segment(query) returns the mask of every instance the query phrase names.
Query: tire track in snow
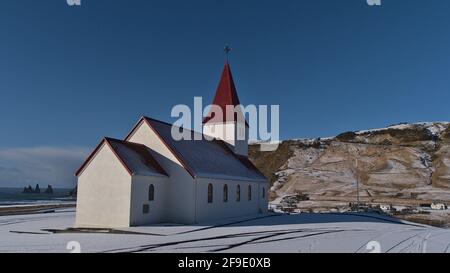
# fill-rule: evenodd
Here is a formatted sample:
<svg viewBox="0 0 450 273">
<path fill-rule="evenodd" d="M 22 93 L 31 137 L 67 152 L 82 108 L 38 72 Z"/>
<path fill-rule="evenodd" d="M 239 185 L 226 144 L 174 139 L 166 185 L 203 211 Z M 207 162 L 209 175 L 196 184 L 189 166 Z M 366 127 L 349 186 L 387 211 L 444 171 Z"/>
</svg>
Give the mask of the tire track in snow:
<svg viewBox="0 0 450 273">
<path fill-rule="evenodd" d="M 192 230 L 176 233 L 175 234 L 177 235 L 182 234 L 186 234 L 201 231 L 208 230 L 210 229 L 223 227 L 230 226 L 237 224 L 239 224 L 256 220 L 272 217 L 282 216 L 282 214 L 276 215 L 270 215 L 259 217 L 248 219 L 238 221 L 234 222 L 216 225 L 206 227 Z"/>
<path fill-rule="evenodd" d="M 448 253 L 448 251 L 450 248 L 450 242 L 445 249 L 444 252 L 444 253 Z"/>
<path fill-rule="evenodd" d="M 402 233 L 406 231 L 404 230 L 394 230 L 387 233 L 386 232 L 386 231 L 381 232 L 377 231 L 373 231 L 375 232 L 378 232 L 378 234 L 371 238 L 358 248 L 354 253 L 358 253 L 359 252 L 364 248 L 371 242 L 374 241 L 380 242 L 382 240 L 380 240 L 381 238 L 396 232 L 400 232 Z M 408 231 L 412 231 L 416 230 L 415 228 Z M 417 229 L 422 231 L 424 229 Z"/>
<path fill-rule="evenodd" d="M 272 236 L 276 235 L 285 234 L 300 232 L 307 232 L 316 231 L 319 229 L 282 229 L 280 230 L 271 230 L 255 232 L 250 232 L 236 233 L 217 236 L 197 238 L 198 239 L 192 239 L 177 241 L 163 243 L 157 244 L 145 245 L 137 247 L 130 247 L 103 251 L 100 253 L 121 252 L 139 252 L 148 251 L 164 247 L 178 245 L 203 241 L 219 240 L 224 239 L 240 238 L 241 237 L 255 236 L 259 234 L 267 234 L 257 238 L 263 238 Z"/>
<path fill-rule="evenodd" d="M 293 239 L 303 238 L 321 235 L 325 234 L 336 233 L 345 231 L 347 230 L 334 230 L 332 231 L 319 232 L 317 233 L 309 234 L 297 236 L 290 238 L 276 239 L 265 241 L 259 242 L 257 241 L 263 240 L 267 238 L 270 238 L 282 235 L 284 235 L 287 233 L 278 233 L 274 234 L 251 239 L 247 241 L 242 242 L 230 245 L 227 247 L 221 249 L 217 249 L 211 252 L 215 252 L 228 250 L 241 246 L 249 244 L 253 244 L 270 242 L 277 241 Z"/>
<path fill-rule="evenodd" d="M 419 236 L 420 233 L 423 233 L 423 231 L 421 232 L 419 232 L 414 235 L 407 238 L 397 243 L 386 251 L 386 253 L 388 253 L 392 250 L 404 243 L 418 236 Z"/>
</svg>

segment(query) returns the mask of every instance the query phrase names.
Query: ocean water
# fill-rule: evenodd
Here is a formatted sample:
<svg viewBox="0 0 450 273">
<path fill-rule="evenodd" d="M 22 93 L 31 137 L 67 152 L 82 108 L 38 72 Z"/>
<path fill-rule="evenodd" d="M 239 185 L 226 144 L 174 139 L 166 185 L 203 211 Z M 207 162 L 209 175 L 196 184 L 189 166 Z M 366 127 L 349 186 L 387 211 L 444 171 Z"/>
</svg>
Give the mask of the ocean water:
<svg viewBox="0 0 450 273">
<path fill-rule="evenodd" d="M 73 202 L 76 200 L 72 197 L 68 196 L 71 189 L 64 189 L 54 188 L 54 194 L 46 194 L 42 192 L 40 194 L 32 193 L 22 193 L 23 188 L 0 188 L 0 206 L 4 207 L 5 206 L 26 205 L 43 204 L 64 203 L 69 202 Z M 46 187 L 40 190 L 45 191 Z"/>
</svg>

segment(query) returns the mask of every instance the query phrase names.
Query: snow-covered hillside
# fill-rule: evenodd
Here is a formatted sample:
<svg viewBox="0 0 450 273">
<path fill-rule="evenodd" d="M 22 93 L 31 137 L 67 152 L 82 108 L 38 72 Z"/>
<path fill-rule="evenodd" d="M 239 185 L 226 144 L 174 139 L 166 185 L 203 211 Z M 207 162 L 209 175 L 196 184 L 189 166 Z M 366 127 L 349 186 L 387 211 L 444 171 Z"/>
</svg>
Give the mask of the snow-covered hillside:
<svg viewBox="0 0 450 273">
<path fill-rule="evenodd" d="M 307 195 L 313 200 L 338 200 L 344 202 L 355 201 L 357 178 L 360 183 L 360 194 L 365 202 L 407 203 L 416 204 L 436 202 L 450 202 L 450 122 L 425 122 L 412 124 L 400 124 L 376 129 L 346 132 L 334 137 L 323 139 L 303 139 L 283 141 L 275 152 L 260 152 L 257 145 L 251 145 L 250 154 L 253 162 L 272 180 L 272 198 L 300 192 Z"/>
</svg>

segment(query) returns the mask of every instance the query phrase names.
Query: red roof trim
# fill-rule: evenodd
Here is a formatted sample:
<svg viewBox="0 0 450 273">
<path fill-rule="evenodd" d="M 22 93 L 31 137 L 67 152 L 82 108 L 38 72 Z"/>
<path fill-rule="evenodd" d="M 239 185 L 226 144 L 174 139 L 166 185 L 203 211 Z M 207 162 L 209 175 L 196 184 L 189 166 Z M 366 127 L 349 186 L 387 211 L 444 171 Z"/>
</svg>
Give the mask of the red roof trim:
<svg viewBox="0 0 450 273">
<path fill-rule="evenodd" d="M 134 175 L 133 174 L 130 169 L 125 163 L 122 158 L 118 155 L 109 142 L 107 138 L 103 138 L 93 151 L 88 157 L 74 175 L 78 177 L 84 171 L 87 166 L 93 159 L 105 142 L 106 142 L 109 148 L 113 151 L 114 155 L 118 158 L 121 163 L 125 168 L 130 175 Z"/>
<path fill-rule="evenodd" d="M 79 176 L 86 166 L 93 158 L 97 152 L 103 144 L 105 140 L 106 139 L 102 139 L 100 142 L 96 147 L 86 159 L 80 167 L 75 173 L 75 176 Z"/>
<path fill-rule="evenodd" d="M 192 169 L 191 170 L 182 158 L 181 154 L 173 147 L 168 144 L 157 131 L 151 125 L 149 121 L 150 120 L 152 120 L 156 122 L 159 122 L 172 126 L 171 124 L 154 119 L 147 117 L 143 116 L 136 124 L 135 126 L 126 137 L 124 141 L 128 141 L 138 128 L 141 126 L 142 122 L 145 122 L 149 127 L 158 137 L 163 144 L 164 144 L 180 163 L 186 171 L 190 174 L 192 178 L 196 179 L 196 176 Z"/>
<path fill-rule="evenodd" d="M 128 140 L 135 132 L 139 127 L 142 122 L 143 122 L 144 118 L 144 116 L 142 116 L 138 121 L 132 128 L 130 132 L 125 136 L 124 140 L 127 141 L 128 141 Z"/>
</svg>

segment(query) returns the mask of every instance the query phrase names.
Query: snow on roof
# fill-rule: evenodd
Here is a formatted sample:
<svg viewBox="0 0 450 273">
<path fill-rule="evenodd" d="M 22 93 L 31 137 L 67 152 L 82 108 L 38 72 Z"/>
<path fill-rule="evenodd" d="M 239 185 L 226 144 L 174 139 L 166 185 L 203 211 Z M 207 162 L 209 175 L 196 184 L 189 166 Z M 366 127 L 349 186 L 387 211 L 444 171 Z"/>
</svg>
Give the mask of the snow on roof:
<svg viewBox="0 0 450 273">
<path fill-rule="evenodd" d="M 236 155 L 222 140 L 215 139 L 210 141 L 201 136 L 203 134 L 186 129 L 181 129 L 191 135 L 191 140 L 175 140 L 171 135 L 172 125 L 167 123 L 146 117 L 144 117 L 145 120 L 156 133 L 160 136 L 162 140 L 181 162 L 187 170 L 193 177 L 225 179 L 252 181 L 261 181 L 266 182 L 267 180 L 264 176 L 252 163 L 249 159 L 243 156 Z M 194 135 L 200 136 L 202 140 L 195 140 Z"/>
<path fill-rule="evenodd" d="M 76 173 L 76 176 L 79 176 L 92 160 L 103 145 L 106 144 L 110 147 L 118 159 L 131 175 L 160 176 L 162 175 L 167 176 L 167 174 L 152 156 L 149 149 L 144 145 L 126 141 L 110 138 L 104 138 L 89 156 L 80 168 Z"/>
</svg>

